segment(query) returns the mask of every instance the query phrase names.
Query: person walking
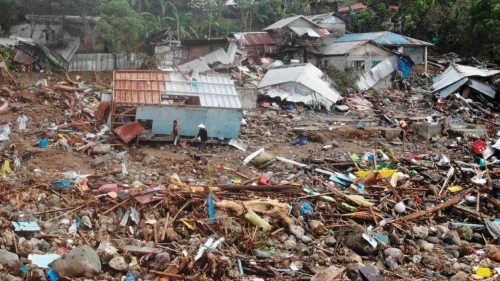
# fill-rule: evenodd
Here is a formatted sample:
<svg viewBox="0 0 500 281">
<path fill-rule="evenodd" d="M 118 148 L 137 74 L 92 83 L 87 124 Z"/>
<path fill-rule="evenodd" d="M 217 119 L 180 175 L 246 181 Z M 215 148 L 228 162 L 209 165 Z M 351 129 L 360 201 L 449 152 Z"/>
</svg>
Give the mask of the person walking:
<svg viewBox="0 0 500 281">
<path fill-rule="evenodd" d="M 208 133 L 206 128 L 205 125 L 201 124 L 198 125 L 199 131 L 199 132 L 197 136 L 198 141 L 200 141 L 200 146 L 198 147 L 202 150 L 205 150 L 206 148 L 206 143 L 208 139 Z"/>
<path fill-rule="evenodd" d="M 174 146 L 176 146 L 179 139 L 180 133 L 180 127 L 176 119 L 175 121 L 174 119 L 173 124 L 172 134 L 174 137 Z"/>
</svg>

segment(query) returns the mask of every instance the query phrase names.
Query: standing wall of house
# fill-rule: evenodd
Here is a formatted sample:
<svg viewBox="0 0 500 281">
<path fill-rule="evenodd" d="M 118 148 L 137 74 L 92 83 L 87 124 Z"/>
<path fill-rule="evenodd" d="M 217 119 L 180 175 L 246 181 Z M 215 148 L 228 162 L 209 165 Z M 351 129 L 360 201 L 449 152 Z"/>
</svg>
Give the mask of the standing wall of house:
<svg viewBox="0 0 500 281">
<path fill-rule="evenodd" d="M 319 64 L 320 68 L 325 69 L 330 67 L 334 67 L 342 70 L 348 67 L 347 60 L 346 56 L 327 56 L 323 57 L 320 57 L 319 62 Z"/>
<path fill-rule="evenodd" d="M 391 56 L 393 56 L 385 50 L 379 47 L 372 44 L 365 44 L 358 47 L 353 50 L 348 54 L 347 59 L 347 66 L 355 66 L 357 61 L 364 61 L 364 66 L 363 70 L 368 71 L 377 64 L 381 62 Z"/>
<path fill-rule="evenodd" d="M 193 137 L 197 136 L 199 129 L 196 127 L 202 122 L 207 128 L 209 137 L 230 138 L 238 138 L 242 116 L 242 112 L 238 109 L 212 108 L 193 106 L 138 106 L 136 113 L 136 120 L 152 120 L 152 129 L 151 133 L 155 135 L 170 135 L 172 131 L 172 121 L 177 120 L 181 128 L 181 136 L 186 136 Z"/>
<path fill-rule="evenodd" d="M 424 64 L 425 61 L 424 56 L 425 50 L 425 46 L 419 47 L 412 47 L 406 46 L 404 47 L 403 48 L 403 53 L 407 54 L 412 59 L 415 64 Z"/>
</svg>

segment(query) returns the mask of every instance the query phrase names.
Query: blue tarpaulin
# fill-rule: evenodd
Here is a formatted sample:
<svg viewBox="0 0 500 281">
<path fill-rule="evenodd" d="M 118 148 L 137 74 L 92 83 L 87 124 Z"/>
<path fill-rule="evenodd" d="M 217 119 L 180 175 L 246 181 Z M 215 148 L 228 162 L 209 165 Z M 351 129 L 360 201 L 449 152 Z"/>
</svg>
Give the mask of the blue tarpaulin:
<svg viewBox="0 0 500 281">
<path fill-rule="evenodd" d="M 397 58 L 398 64 L 398 68 L 402 73 L 403 79 L 407 79 L 409 76 L 411 72 L 411 64 L 410 64 L 405 61 L 400 57 Z"/>
</svg>

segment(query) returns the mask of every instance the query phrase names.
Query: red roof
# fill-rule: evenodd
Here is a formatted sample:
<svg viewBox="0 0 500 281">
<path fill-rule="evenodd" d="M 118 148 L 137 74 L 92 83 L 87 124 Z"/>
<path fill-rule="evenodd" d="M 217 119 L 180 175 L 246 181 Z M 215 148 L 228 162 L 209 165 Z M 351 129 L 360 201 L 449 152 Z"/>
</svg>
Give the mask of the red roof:
<svg viewBox="0 0 500 281">
<path fill-rule="evenodd" d="M 241 43 L 243 46 L 256 45 L 271 45 L 276 44 L 273 40 L 271 36 L 266 32 L 249 32 L 247 33 L 243 33 L 242 36 Z"/>
<path fill-rule="evenodd" d="M 362 3 L 356 3 L 352 5 L 351 6 L 352 11 L 359 11 L 363 10 L 367 8 L 367 6 Z M 340 13 L 346 13 L 350 11 L 349 7 L 340 7 L 338 11 Z"/>
<path fill-rule="evenodd" d="M 165 82 L 170 80 L 169 74 L 161 71 L 132 70 L 113 71 L 113 103 L 136 104 L 160 104 L 161 100 L 161 92 L 164 92 L 166 88 L 166 84 Z"/>
</svg>

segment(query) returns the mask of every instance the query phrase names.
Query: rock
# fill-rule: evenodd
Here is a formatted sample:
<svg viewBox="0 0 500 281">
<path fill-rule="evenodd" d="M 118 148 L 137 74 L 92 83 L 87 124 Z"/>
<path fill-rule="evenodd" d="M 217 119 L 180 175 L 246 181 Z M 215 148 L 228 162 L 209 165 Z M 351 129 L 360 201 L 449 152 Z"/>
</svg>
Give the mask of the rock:
<svg viewBox="0 0 500 281">
<path fill-rule="evenodd" d="M 425 240 L 430 243 L 437 244 L 441 243 L 441 241 L 438 237 L 434 236 L 428 236 Z"/>
<path fill-rule="evenodd" d="M 372 247 L 362 236 L 362 232 L 352 232 L 342 238 L 345 240 L 343 241 L 344 245 L 356 253 L 363 256 L 366 255 L 372 255 L 376 254 L 377 250 Z"/>
<path fill-rule="evenodd" d="M 460 228 L 458 231 L 459 236 L 463 239 L 467 241 L 471 241 L 473 237 L 474 232 L 473 231 L 470 227 L 463 227 L 465 228 Z"/>
<path fill-rule="evenodd" d="M 434 248 L 434 244 L 428 242 L 424 240 L 419 240 L 418 243 L 419 246 L 422 251 L 426 251 L 428 252 L 433 250 Z"/>
<path fill-rule="evenodd" d="M 422 260 L 422 256 L 418 255 L 414 255 L 412 258 L 412 262 L 416 264 L 419 264 Z"/>
<path fill-rule="evenodd" d="M 297 244 L 295 239 L 291 236 L 290 238 L 286 240 L 283 244 L 284 248 L 288 250 L 293 250 L 297 249 Z"/>
<path fill-rule="evenodd" d="M 429 234 L 429 228 L 425 226 L 414 226 L 412 229 L 413 234 L 418 238 L 425 239 Z"/>
<path fill-rule="evenodd" d="M 307 244 L 313 241 L 313 240 L 310 236 L 304 235 L 301 237 L 301 241 L 306 244 Z"/>
<path fill-rule="evenodd" d="M 7 265 L 9 262 L 14 261 L 18 261 L 19 259 L 18 255 L 5 250 L 0 249 L 0 265 Z"/>
<path fill-rule="evenodd" d="M 438 234 L 443 235 L 450 231 L 449 228 L 443 225 L 439 225 L 435 226 L 436 229 Z"/>
<path fill-rule="evenodd" d="M 333 140 L 329 143 L 333 146 L 332 147 L 336 148 L 340 147 L 341 144 L 339 144 L 341 143 L 335 140 Z"/>
<path fill-rule="evenodd" d="M 459 245 L 457 249 L 460 254 L 460 256 L 470 255 L 476 252 L 475 251 L 474 247 L 471 244 L 467 243 L 462 243 L 464 244 Z"/>
<path fill-rule="evenodd" d="M 397 259 L 398 259 L 403 256 L 403 254 L 401 250 L 397 248 L 388 248 L 384 250 L 384 255 Z"/>
<path fill-rule="evenodd" d="M 301 237 L 305 234 L 305 230 L 301 227 L 297 225 L 292 225 L 289 230 L 296 238 L 301 239 Z"/>
<path fill-rule="evenodd" d="M 110 242 L 106 241 L 101 241 L 101 242 L 98 247 L 97 250 L 98 253 L 104 253 L 107 255 L 112 256 L 116 255 L 118 251 Z"/>
<path fill-rule="evenodd" d="M 467 281 L 468 279 L 469 274 L 468 276 L 468 274 L 462 271 L 460 271 L 458 272 L 449 279 L 451 281 Z"/>
<path fill-rule="evenodd" d="M 485 258 L 481 260 L 478 264 L 479 267 L 490 268 L 495 268 L 495 267 L 492 262 L 489 258 Z"/>
<path fill-rule="evenodd" d="M 447 243 L 448 244 L 453 244 L 457 245 L 460 244 L 460 237 L 457 231 L 451 230 L 450 229 L 443 237 L 443 242 Z"/>
<path fill-rule="evenodd" d="M 128 266 L 123 256 L 117 255 L 109 261 L 108 265 L 115 270 L 120 271 L 126 271 L 128 268 Z"/>
<path fill-rule="evenodd" d="M 85 215 L 83 216 L 82 217 L 82 221 L 83 225 L 90 229 L 92 228 L 92 223 L 90 217 L 86 215 Z"/>
<path fill-rule="evenodd" d="M 142 163 L 148 165 L 155 161 L 155 157 L 152 155 L 151 154 L 147 154 L 147 156 L 146 154 L 142 160 Z"/>
<path fill-rule="evenodd" d="M 389 258 L 388 256 L 384 262 L 384 265 L 390 269 L 394 269 L 393 270 L 399 267 L 399 266 L 396 260 L 393 258 L 389 256 Z"/>
<path fill-rule="evenodd" d="M 337 243 L 337 241 L 334 236 L 327 236 L 324 240 L 325 245 L 329 246 L 330 247 L 334 247 Z"/>
<path fill-rule="evenodd" d="M 2 234 L 2 236 L 5 242 L 4 246 L 12 246 L 14 245 L 14 241 L 15 239 L 14 235 L 12 231 L 4 231 Z"/>
<path fill-rule="evenodd" d="M 482 236 L 480 235 L 482 234 L 477 233 L 473 233 L 473 235 L 471 241 L 472 242 L 483 244 L 484 244 L 484 240 Z"/>
<path fill-rule="evenodd" d="M 363 261 L 361 256 L 355 253 L 351 253 L 347 255 L 347 260 L 350 262 L 355 262 L 361 264 L 363 264 Z"/>
<path fill-rule="evenodd" d="M 60 275 L 67 277 L 86 277 L 90 278 L 96 274 L 100 273 L 102 269 L 100 260 L 97 252 L 93 250 L 90 246 L 84 245 L 73 249 L 62 257 L 55 261 L 51 265 L 52 269 Z"/>
</svg>

